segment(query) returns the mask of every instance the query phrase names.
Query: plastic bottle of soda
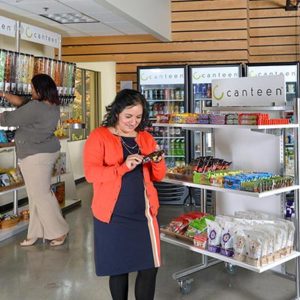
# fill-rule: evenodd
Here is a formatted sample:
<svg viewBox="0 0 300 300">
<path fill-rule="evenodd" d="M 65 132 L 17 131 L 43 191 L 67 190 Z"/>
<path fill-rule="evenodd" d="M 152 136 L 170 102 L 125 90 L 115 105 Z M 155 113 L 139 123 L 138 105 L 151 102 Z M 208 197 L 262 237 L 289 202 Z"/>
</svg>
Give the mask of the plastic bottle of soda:
<svg viewBox="0 0 300 300">
<path fill-rule="evenodd" d="M 180 139 L 180 155 L 183 155 L 184 157 L 185 153 L 185 140 L 184 139 Z"/>
</svg>

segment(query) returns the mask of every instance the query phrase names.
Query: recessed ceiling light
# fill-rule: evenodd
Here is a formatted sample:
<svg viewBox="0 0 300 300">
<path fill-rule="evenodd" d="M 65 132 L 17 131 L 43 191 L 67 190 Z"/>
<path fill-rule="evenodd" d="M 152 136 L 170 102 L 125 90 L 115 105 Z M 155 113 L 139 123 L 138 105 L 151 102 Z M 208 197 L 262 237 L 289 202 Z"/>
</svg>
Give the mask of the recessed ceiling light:
<svg viewBox="0 0 300 300">
<path fill-rule="evenodd" d="M 99 21 L 93 18 L 83 14 L 76 12 L 78 13 L 66 13 L 60 14 L 56 13 L 48 14 L 40 14 L 40 16 L 42 16 L 51 20 L 57 22 L 61 24 L 68 24 L 87 23 L 98 23 Z"/>
</svg>

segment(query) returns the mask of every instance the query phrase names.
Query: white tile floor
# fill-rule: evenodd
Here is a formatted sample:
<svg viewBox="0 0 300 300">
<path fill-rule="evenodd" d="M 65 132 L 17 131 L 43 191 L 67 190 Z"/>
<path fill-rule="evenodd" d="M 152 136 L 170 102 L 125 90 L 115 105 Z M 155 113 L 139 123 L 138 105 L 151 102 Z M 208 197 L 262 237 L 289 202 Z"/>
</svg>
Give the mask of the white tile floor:
<svg viewBox="0 0 300 300">
<path fill-rule="evenodd" d="M 0 300 L 39 300 L 43 299 L 52 300 L 107 300 L 111 299 L 108 287 L 108 278 L 99 278 L 95 276 L 93 262 L 93 245 L 92 222 L 90 211 L 91 187 L 84 183 L 77 186 L 79 196 L 82 200 L 82 207 L 69 212 L 66 217 L 71 229 L 67 243 L 62 246 L 55 248 L 41 242 L 34 246 L 25 248 L 21 248 L 18 244 L 25 236 L 25 232 L 5 241 L 0 244 Z M 194 274 L 190 293 L 186 295 L 181 294 L 177 282 L 171 278 L 173 273 L 184 268 L 200 263 L 200 255 L 190 252 L 162 242 L 162 258 L 163 264 L 158 274 L 155 300 L 183 299 L 188 300 L 214 300 L 218 299 L 229 300 L 284 300 L 295 299 L 295 283 L 270 272 L 259 274 L 239 268 L 236 273 L 232 275 L 228 274 L 222 263 Z M 167 223 L 172 217 L 189 208 L 169 206 L 162 206 L 159 217 L 161 225 Z M 129 300 L 134 300 L 133 289 L 135 274 L 130 277 L 130 285 Z M 289 264 L 289 269 L 294 270 L 293 264 Z"/>
</svg>

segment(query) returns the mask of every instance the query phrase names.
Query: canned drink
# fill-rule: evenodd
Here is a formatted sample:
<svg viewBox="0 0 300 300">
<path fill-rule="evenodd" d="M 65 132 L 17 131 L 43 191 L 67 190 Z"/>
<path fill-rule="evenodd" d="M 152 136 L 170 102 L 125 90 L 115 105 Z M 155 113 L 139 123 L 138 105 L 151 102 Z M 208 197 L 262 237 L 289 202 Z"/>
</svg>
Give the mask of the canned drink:
<svg viewBox="0 0 300 300">
<path fill-rule="evenodd" d="M 165 89 L 164 92 L 164 98 L 165 100 L 169 100 L 170 98 L 170 89 Z"/>
<path fill-rule="evenodd" d="M 152 98 L 153 100 L 157 100 L 157 90 L 156 89 L 152 89 Z"/>
<path fill-rule="evenodd" d="M 148 91 L 148 98 L 146 99 L 151 99 L 149 100 L 153 99 L 153 91 L 154 90 L 150 89 Z"/>
<path fill-rule="evenodd" d="M 211 98 L 212 97 L 211 84 L 207 84 L 207 98 Z"/>
<path fill-rule="evenodd" d="M 159 100 L 160 100 L 160 89 L 156 89 L 156 99 Z"/>
<path fill-rule="evenodd" d="M 165 91 L 166 90 L 162 89 L 160 91 L 160 99 L 163 100 L 165 99 Z"/>
<path fill-rule="evenodd" d="M 174 100 L 175 98 L 175 96 L 174 89 L 170 89 L 170 100 Z"/>
<path fill-rule="evenodd" d="M 194 95 L 197 94 L 197 85 L 195 84 L 193 84 L 193 93 Z"/>
<path fill-rule="evenodd" d="M 203 98 L 207 97 L 207 85 L 206 84 L 202 84 L 201 87 L 201 95 Z"/>
<path fill-rule="evenodd" d="M 183 101 L 184 97 L 184 90 L 182 90 L 184 89 L 180 90 L 180 99 L 182 99 Z"/>
<path fill-rule="evenodd" d="M 144 96 L 147 100 L 149 98 L 148 94 L 148 90 L 144 90 L 143 93 Z"/>
</svg>

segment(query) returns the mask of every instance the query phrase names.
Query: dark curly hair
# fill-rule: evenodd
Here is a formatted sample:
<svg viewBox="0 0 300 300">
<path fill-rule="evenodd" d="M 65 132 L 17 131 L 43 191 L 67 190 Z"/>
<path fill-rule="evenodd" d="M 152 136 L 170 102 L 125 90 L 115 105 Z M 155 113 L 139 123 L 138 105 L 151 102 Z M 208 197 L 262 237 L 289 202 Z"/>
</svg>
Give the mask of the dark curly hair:
<svg viewBox="0 0 300 300">
<path fill-rule="evenodd" d="M 53 104 L 60 105 L 60 102 L 56 85 L 54 81 L 49 75 L 45 74 L 38 74 L 33 77 L 31 81 L 34 88 L 37 93 L 38 93 L 39 97 L 38 101 L 42 101 L 46 100 Z"/>
<path fill-rule="evenodd" d="M 119 115 L 126 107 L 134 106 L 140 104 L 143 109 L 142 119 L 139 125 L 136 129 L 138 131 L 143 130 L 148 124 L 148 104 L 144 96 L 139 92 L 135 90 L 129 89 L 124 89 L 118 92 L 114 100 L 111 104 L 106 107 L 106 114 L 102 123 L 103 126 L 108 127 L 113 127 L 117 124 Z"/>
</svg>

